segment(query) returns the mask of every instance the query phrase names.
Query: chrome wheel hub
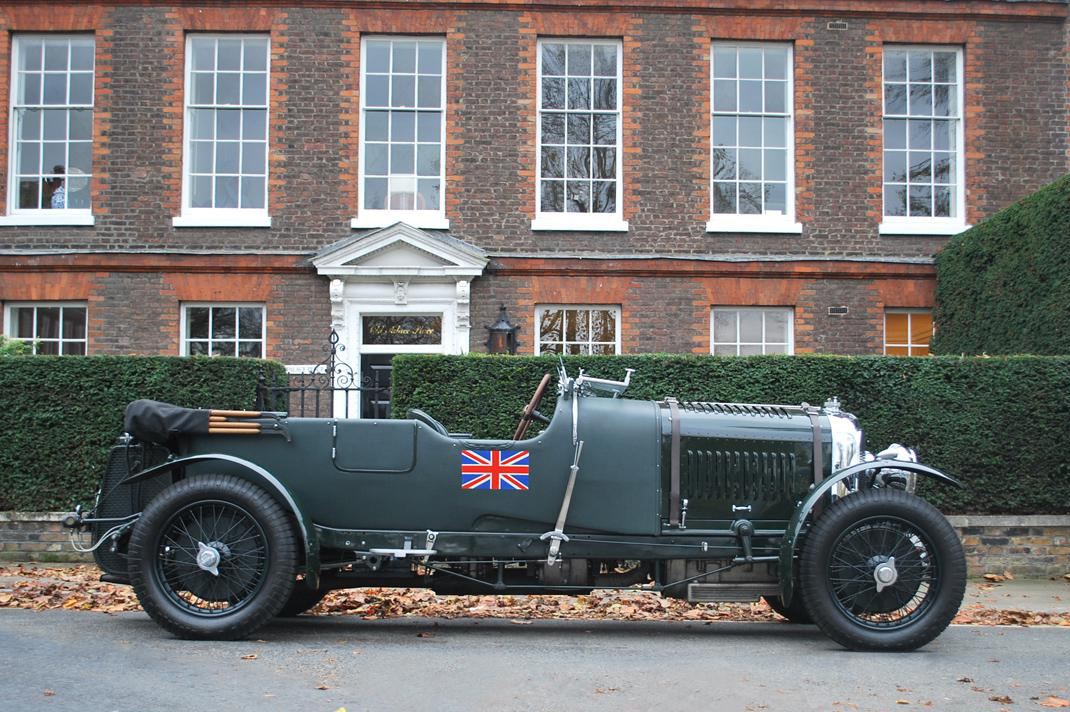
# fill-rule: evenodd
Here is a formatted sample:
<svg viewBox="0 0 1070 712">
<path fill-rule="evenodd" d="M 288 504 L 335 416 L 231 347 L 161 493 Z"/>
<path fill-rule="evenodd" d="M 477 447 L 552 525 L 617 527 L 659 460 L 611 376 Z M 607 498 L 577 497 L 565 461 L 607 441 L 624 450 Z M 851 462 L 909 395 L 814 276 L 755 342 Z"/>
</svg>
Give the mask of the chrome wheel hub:
<svg viewBox="0 0 1070 712">
<path fill-rule="evenodd" d="M 221 555 L 218 549 L 213 546 L 197 541 L 198 550 L 196 561 L 199 568 L 210 573 L 214 576 L 219 576 L 218 566 L 221 560 Z"/>
<path fill-rule="evenodd" d="M 887 587 L 895 584 L 898 578 L 898 573 L 895 566 L 895 558 L 891 556 L 888 560 L 878 565 L 874 570 L 873 575 L 876 585 L 876 591 L 879 593 Z"/>
</svg>

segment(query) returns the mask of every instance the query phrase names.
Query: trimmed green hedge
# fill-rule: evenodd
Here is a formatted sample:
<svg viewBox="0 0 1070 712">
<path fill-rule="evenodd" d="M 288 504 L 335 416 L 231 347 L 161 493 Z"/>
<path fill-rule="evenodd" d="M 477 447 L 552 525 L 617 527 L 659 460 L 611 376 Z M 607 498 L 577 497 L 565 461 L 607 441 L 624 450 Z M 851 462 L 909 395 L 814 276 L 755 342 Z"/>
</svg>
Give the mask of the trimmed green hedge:
<svg viewBox="0 0 1070 712">
<path fill-rule="evenodd" d="M 952 239 L 937 257 L 937 277 L 935 319 L 937 326 L 932 346 L 935 354 L 1070 354 L 1070 173 L 1058 180 Z"/>
<path fill-rule="evenodd" d="M 271 383 L 285 380 L 285 369 L 279 363 L 246 359 L 118 356 L 62 357 L 34 356 L 0 358 L 0 421 L 5 425 L 0 433 L 0 510 L 66 510 L 78 502 L 92 502 L 109 448 L 121 431 L 125 404 L 138 398 L 151 398 L 189 407 L 248 409 L 254 406 L 257 377 L 262 368 Z"/>
<path fill-rule="evenodd" d="M 823 403 L 828 396 L 838 395 L 845 409 L 858 416 L 866 433 L 866 448 L 876 452 L 894 441 L 918 448 L 921 461 L 963 479 L 969 487 L 964 491 L 938 486 L 924 487 L 926 496 L 949 513 L 1070 514 L 1070 357 L 930 358 L 799 356 L 718 357 L 682 355 L 568 357 L 565 363 L 573 376 L 581 367 L 593 375 L 620 380 L 628 367 L 637 369 L 626 397 L 656 400 L 670 394 L 682 399 L 766 403 Z M 421 408 L 440 420 L 452 431 L 472 432 L 480 437 L 508 437 L 514 431 L 518 413 L 529 399 L 542 374 L 556 370 L 555 357 L 403 355 L 393 358 L 393 413 L 402 418 L 408 408 Z M 551 397 L 542 406 L 547 416 L 554 406 Z"/>
</svg>

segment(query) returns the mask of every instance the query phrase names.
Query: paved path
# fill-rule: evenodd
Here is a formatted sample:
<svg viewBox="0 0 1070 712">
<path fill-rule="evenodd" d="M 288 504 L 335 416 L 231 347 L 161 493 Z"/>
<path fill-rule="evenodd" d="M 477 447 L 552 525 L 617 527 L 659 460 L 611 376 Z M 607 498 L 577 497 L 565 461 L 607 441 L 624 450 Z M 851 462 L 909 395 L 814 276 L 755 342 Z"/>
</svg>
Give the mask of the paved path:
<svg viewBox="0 0 1070 712">
<path fill-rule="evenodd" d="M 1070 613 L 1070 583 L 1064 579 L 1055 580 L 1041 579 L 1018 579 L 995 584 L 979 581 L 969 581 L 964 604 L 979 603 L 988 608 L 1029 610 L 1053 613 Z"/>
<path fill-rule="evenodd" d="M 174 640 L 141 613 L 113 615 L 1 609 L 0 618 L 0 710 L 89 710 L 222 712 L 226 710 L 379 711 L 429 712 L 531 710 L 635 710 L 701 708 L 725 712 L 737 710 L 832 711 L 946 710 L 952 712 L 1043 710 L 1031 697 L 1070 696 L 1070 629 L 1051 627 L 1014 628 L 952 627 L 923 651 L 906 654 L 861 654 L 844 651 L 811 627 L 780 624 L 540 621 L 520 626 L 505 620 L 463 620 L 403 619 L 367 622 L 351 617 L 308 617 L 263 628 L 260 641 L 201 643 Z M 1012 697 L 1011 704 L 988 700 L 1000 694 Z"/>
</svg>

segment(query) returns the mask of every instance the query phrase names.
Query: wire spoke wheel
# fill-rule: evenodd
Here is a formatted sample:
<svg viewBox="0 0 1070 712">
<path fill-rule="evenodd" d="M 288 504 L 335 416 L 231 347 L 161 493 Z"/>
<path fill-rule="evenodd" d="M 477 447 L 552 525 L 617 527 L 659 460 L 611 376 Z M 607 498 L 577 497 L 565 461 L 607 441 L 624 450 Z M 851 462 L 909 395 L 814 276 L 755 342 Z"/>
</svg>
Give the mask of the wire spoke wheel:
<svg viewBox="0 0 1070 712">
<path fill-rule="evenodd" d="M 161 530 L 154 572 L 169 598 L 184 610 L 197 615 L 212 616 L 233 612 L 249 602 L 263 584 L 266 576 L 269 553 L 267 537 L 257 520 L 239 505 L 219 500 L 194 502 L 174 513 Z"/>
<path fill-rule="evenodd" d="M 292 595 L 299 561 L 295 533 L 289 513 L 268 493 L 254 484 L 233 476 L 209 474 L 182 479 L 160 492 L 145 508 L 132 531 L 129 552 L 129 567 L 132 585 L 145 612 L 167 630 L 182 638 L 222 640 L 243 638 L 273 618 Z"/>
<path fill-rule="evenodd" d="M 861 625 L 878 629 L 892 629 L 906 625 L 923 614 L 926 608 L 931 605 L 940 584 L 940 567 L 932 546 L 921 531 L 902 519 L 882 517 L 866 520 L 843 532 L 833 544 L 827 571 L 828 584 L 842 613 L 852 618 Z"/>
<path fill-rule="evenodd" d="M 927 501 L 898 489 L 868 489 L 837 500 L 816 519 L 802 547 L 800 559 L 800 592 L 808 613 L 821 630 L 842 645 L 857 650 L 912 650 L 931 642 L 950 624 L 964 596 L 966 567 L 960 540 L 946 518 Z"/>
</svg>

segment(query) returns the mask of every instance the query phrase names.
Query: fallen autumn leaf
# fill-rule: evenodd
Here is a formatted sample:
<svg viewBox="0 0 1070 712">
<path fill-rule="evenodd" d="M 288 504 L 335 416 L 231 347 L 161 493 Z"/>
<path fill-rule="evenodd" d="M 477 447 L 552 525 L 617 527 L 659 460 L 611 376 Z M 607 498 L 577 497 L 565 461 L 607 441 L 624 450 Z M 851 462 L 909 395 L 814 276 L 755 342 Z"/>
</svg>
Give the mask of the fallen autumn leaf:
<svg viewBox="0 0 1070 712">
<path fill-rule="evenodd" d="M 461 618 L 503 618 L 526 626 L 534 620 L 550 619 L 652 621 L 696 621 L 783 622 L 764 602 L 690 604 L 683 600 L 663 598 L 646 590 L 596 590 L 584 596 L 479 596 L 437 595 L 426 589 L 363 588 L 331 591 L 310 615 L 347 615 L 372 620 L 406 617 Z M 142 610 L 131 588 L 99 581 L 100 570 L 91 564 L 71 567 L 28 566 L 0 566 L 0 576 L 20 579 L 0 594 L 0 606 L 40 610 L 62 609 L 114 614 Z M 1054 613 L 1023 610 L 1002 610 L 975 604 L 962 608 L 953 622 L 960 625 L 1003 626 L 1048 625 L 1070 627 L 1070 613 Z"/>
</svg>

